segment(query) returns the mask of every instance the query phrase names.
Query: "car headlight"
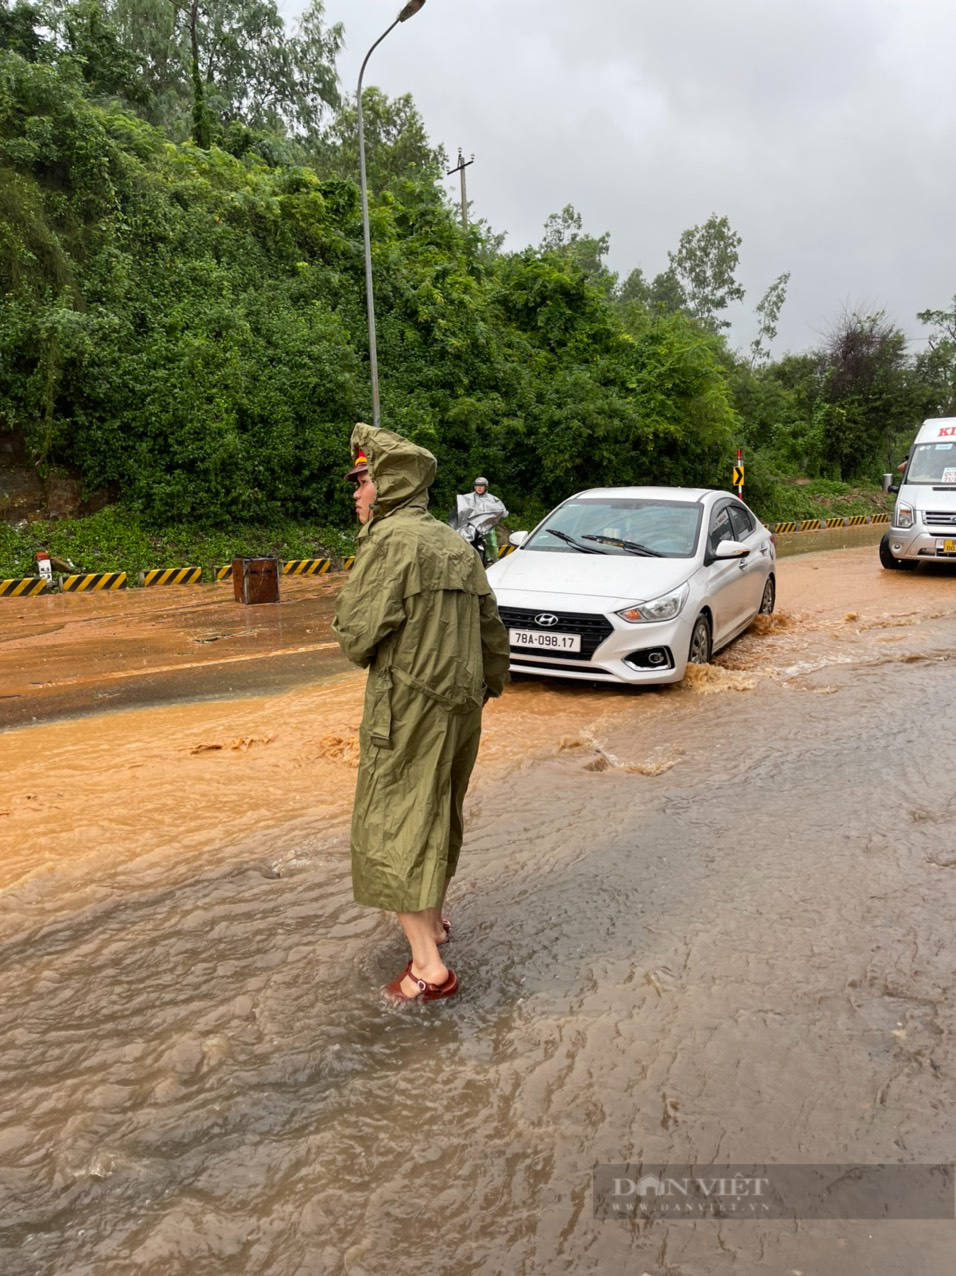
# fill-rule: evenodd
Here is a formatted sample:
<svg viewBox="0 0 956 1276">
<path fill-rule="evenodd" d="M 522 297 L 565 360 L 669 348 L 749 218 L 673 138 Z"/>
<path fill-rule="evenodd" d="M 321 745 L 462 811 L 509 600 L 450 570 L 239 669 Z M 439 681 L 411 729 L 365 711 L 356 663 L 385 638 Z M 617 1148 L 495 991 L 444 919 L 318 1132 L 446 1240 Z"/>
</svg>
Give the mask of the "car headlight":
<svg viewBox="0 0 956 1276">
<path fill-rule="evenodd" d="M 615 614 L 629 623 L 646 623 L 670 620 L 679 614 L 687 599 L 690 585 L 686 583 L 677 589 L 650 601 L 637 603 Z"/>
<path fill-rule="evenodd" d="M 913 508 L 906 504 L 898 503 L 896 509 L 894 516 L 894 525 L 901 528 L 910 528 L 913 526 L 915 517 Z"/>
</svg>

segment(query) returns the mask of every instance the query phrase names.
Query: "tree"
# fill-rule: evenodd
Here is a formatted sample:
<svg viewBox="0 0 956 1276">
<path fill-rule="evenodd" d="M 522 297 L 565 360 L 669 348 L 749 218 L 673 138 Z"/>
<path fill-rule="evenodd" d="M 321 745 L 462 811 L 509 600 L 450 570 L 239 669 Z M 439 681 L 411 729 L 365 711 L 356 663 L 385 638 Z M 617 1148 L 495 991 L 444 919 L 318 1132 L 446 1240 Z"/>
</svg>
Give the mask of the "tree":
<svg viewBox="0 0 956 1276">
<path fill-rule="evenodd" d="M 824 398 L 836 409 L 826 429 L 826 455 L 837 467 L 842 479 L 863 477 L 883 463 L 899 430 L 914 426 L 921 416 L 920 398 L 906 349 L 906 334 L 888 320 L 884 311 L 862 315 L 845 311 L 831 331 L 824 352 L 825 379 Z"/>
<path fill-rule="evenodd" d="M 18 0 L 13 6 L 6 0 L 0 0 L 0 49 L 14 53 L 30 62 L 40 61 L 42 52 L 48 45 L 39 33 L 44 20 L 39 8 L 25 0 Z"/>
<path fill-rule="evenodd" d="M 363 121 L 369 191 L 375 196 L 387 191 L 397 192 L 407 183 L 432 185 L 436 199 L 440 199 L 440 185 L 447 163 L 443 148 L 431 145 L 422 119 L 410 94 L 391 99 L 378 88 L 371 86 L 363 90 Z M 354 182 L 358 181 L 359 168 L 357 110 L 354 97 L 350 97 L 338 110 L 322 133 L 309 142 L 309 153 L 318 171 L 324 176 L 333 176 Z"/>
<path fill-rule="evenodd" d="M 169 78 L 149 81 L 175 94 L 178 141 L 135 115 L 103 88 L 120 62 L 106 25 L 120 0 L 100 0 L 107 18 L 87 0 L 72 1 L 89 18 L 58 35 L 60 55 L 41 66 L 0 50 L 0 423 L 19 432 L 34 464 L 64 466 L 93 490 L 112 489 L 153 524 L 192 520 L 215 526 L 285 517 L 347 522 L 347 499 L 339 479 L 351 424 L 368 410 L 367 331 L 352 102 L 338 113 L 330 129 L 296 143 L 282 120 L 272 132 L 235 120 L 227 124 L 205 76 L 211 0 L 195 3 L 196 48 L 213 144 L 207 150 L 189 142 L 189 28 L 167 0 L 122 0 L 127 4 L 165 6 L 182 41 L 166 40 L 158 19 L 139 46 L 136 76 L 146 83 L 147 47 L 168 57 Z M 727 453 L 741 431 L 730 397 L 724 341 L 685 314 L 643 308 L 636 277 L 630 300 L 613 299 L 604 260 L 608 238 L 587 236 L 573 208 L 549 222 L 544 248 L 508 254 L 479 222 L 464 231 L 443 191 L 443 171 L 411 98 L 393 101 L 371 88 L 365 102 L 370 127 L 371 207 L 383 408 L 386 422 L 444 457 L 433 496 L 445 509 L 458 485 L 487 470 L 508 504 L 529 520 L 576 489 L 613 481 L 712 484 L 725 481 Z M 665 271 L 666 286 L 681 294 L 676 275 Z M 653 281 L 650 298 L 662 296 L 664 283 Z M 316 169 L 303 161 L 314 147 Z"/>
<path fill-rule="evenodd" d="M 149 105 L 144 112 L 150 121 L 169 129 L 177 137 L 191 136 L 203 145 L 216 131 L 238 120 L 254 129 L 266 129 L 303 138 L 319 134 L 327 112 L 339 104 L 335 59 L 344 41 L 342 24 L 325 25 L 323 0 L 312 0 L 290 35 L 274 0 L 104 0 L 104 11 L 116 26 L 123 47 L 136 59 Z"/>
<path fill-rule="evenodd" d="M 785 301 L 787 288 L 790 278 L 790 272 L 786 272 L 778 277 L 769 287 L 755 308 L 755 312 L 758 318 L 758 333 L 751 345 L 751 367 L 769 359 L 769 347 L 776 338 L 779 316 Z"/>
<path fill-rule="evenodd" d="M 616 300 L 624 304 L 636 303 L 648 309 L 651 301 L 651 287 L 641 268 L 637 267 L 632 270 L 616 290 Z"/>
<path fill-rule="evenodd" d="M 704 224 L 684 231 L 681 236 L 677 253 L 668 252 L 671 271 L 681 288 L 691 315 L 705 326 L 715 331 L 728 328 L 730 321 L 716 317 L 731 301 L 742 300 L 745 294 L 743 288 L 736 282 L 735 275 L 739 260 L 740 236 L 731 230 L 727 217 L 712 215 Z"/>
<path fill-rule="evenodd" d="M 917 319 L 923 324 L 938 328 L 939 332 L 929 334 L 930 345 L 946 340 L 956 343 L 956 295 L 954 295 L 952 307 L 949 311 L 935 310 L 925 310 L 917 313 Z"/>
<path fill-rule="evenodd" d="M 65 74 L 75 71 L 82 78 L 90 95 L 96 97 L 120 98 L 139 107 L 145 106 L 147 97 L 135 58 L 123 45 L 118 30 L 99 0 L 74 0 L 70 3 L 50 10 L 49 19 L 59 47 L 57 61 L 58 69 Z"/>
<path fill-rule="evenodd" d="M 650 289 L 650 302 L 653 309 L 664 314 L 675 314 L 688 311 L 688 303 L 685 291 L 673 268 L 671 267 L 654 277 Z"/>
<path fill-rule="evenodd" d="M 927 415 L 942 416 L 956 415 L 956 296 L 954 296 L 951 310 L 925 310 L 917 314 L 917 320 L 931 328 L 927 349 L 917 357 L 916 370 L 927 389 Z"/>
<path fill-rule="evenodd" d="M 550 214 L 545 224 L 544 235 L 538 251 L 558 255 L 578 268 L 608 296 L 613 292 L 618 277 L 606 268 L 604 261 L 610 246 L 610 235 L 606 232 L 598 238 L 582 233 L 583 225 L 582 217 L 570 203 L 559 213 Z"/>
<path fill-rule="evenodd" d="M 674 314 L 687 310 L 687 297 L 673 269 L 669 268 L 648 281 L 641 268 L 634 268 L 621 285 L 616 289 L 615 300 L 627 310 L 636 305 L 647 311 L 663 314 Z"/>
</svg>

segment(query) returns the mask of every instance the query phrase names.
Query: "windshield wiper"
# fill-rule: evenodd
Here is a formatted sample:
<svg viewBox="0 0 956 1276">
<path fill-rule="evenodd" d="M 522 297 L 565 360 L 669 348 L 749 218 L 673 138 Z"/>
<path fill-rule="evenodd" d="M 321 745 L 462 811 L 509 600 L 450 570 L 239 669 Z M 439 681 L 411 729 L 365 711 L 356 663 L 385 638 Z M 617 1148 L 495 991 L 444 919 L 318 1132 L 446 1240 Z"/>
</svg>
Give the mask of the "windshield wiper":
<svg viewBox="0 0 956 1276">
<path fill-rule="evenodd" d="M 604 551 L 586 546 L 582 545 L 567 534 L 558 530 L 547 528 L 549 529 L 545 529 L 548 533 L 557 537 L 571 546 L 581 552 L 603 554 Z"/>
<path fill-rule="evenodd" d="M 612 537 L 597 535 L 583 534 L 582 539 L 595 541 L 616 546 L 621 548 L 628 552 L 646 556 L 653 556 L 660 557 L 664 555 L 639 543 Z"/>
</svg>

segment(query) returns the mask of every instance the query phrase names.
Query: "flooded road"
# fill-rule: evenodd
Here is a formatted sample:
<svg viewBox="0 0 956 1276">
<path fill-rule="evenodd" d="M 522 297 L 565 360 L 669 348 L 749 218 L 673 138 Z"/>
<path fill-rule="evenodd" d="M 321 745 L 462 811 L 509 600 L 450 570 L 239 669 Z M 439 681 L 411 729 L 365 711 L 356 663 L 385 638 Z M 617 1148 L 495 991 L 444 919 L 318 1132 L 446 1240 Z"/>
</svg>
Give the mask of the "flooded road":
<svg viewBox="0 0 956 1276">
<path fill-rule="evenodd" d="M 176 700 L 217 699 L 287 689 L 319 675 L 350 669 L 329 631 L 334 601 L 343 577 L 282 578 L 279 605 L 242 606 L 234 601 L 232 583 L 0 599 L 0 728 L 136 705 L 164 704 Z"/>
<path fill-rule="evenodd" d="M 352 904 L 346 839 L 364 675 L 347 672 L 245 699 L 137 708 L 0 733 L 0 1001 L 5 1029 L 0 1127 L 0 1270 L 7 1276 L 179 1276 L 434 1273 L 873 1274 L 953 1272 L 953 1222 L 593 1221 L 590 1210 L 594 1164 L 946 1162 L 956 1141 L 954 793 L 949 755 L 955 704 L 956 572 L 881 573 L 872 546 L 782 561 L 778 597 L 782 608 L 680 687 L 645 692 L 521 681 L 489 707 L 461 867 L 450 896 L 460 999 L 403 1011 L 382 1009 L 376 988 L 404 964 L 403 941 L 390 919 Z"/>
</svg>

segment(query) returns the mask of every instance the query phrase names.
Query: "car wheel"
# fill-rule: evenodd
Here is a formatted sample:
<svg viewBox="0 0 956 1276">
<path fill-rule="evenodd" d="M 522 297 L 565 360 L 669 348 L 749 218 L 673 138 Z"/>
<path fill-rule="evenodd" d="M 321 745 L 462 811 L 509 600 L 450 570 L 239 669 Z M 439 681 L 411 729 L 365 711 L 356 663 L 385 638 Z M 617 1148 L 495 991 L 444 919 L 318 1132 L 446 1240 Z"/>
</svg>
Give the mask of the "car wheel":
<svg viewBox="0 0 956 1276">
<path fill-rule="evenodd" d="M 770 575 L 766 581 L 759 610 L 761 614 L 773 614 L 775 603 L 775 581 L 773 575 Z"/>
<path fill-rule="evenodd" d="M 711 649 L 711 634 L 709 620 L 705 614 L 701 613 L 695 622 L 690 644 L 688 659 L 689 664 L 705 665 L 710 663 Z"/>
</svg>

